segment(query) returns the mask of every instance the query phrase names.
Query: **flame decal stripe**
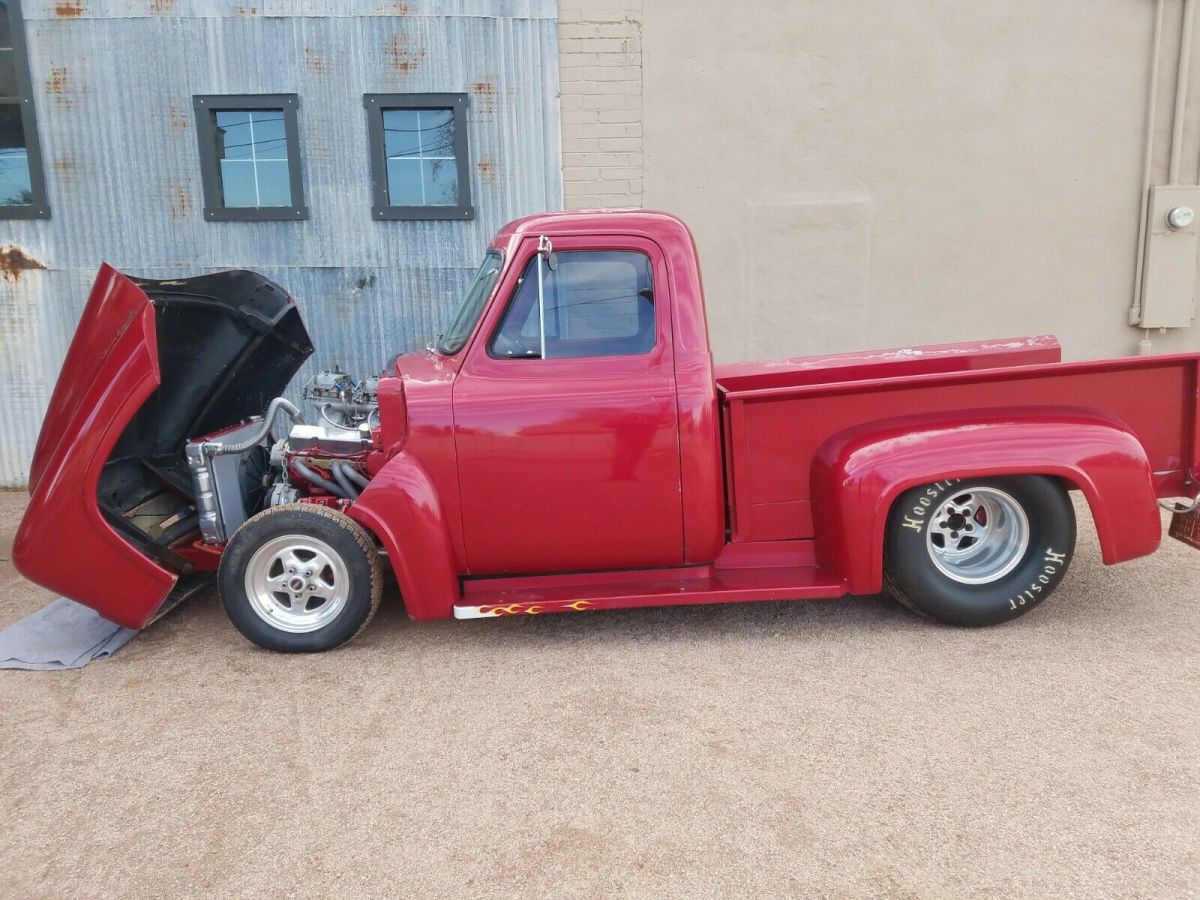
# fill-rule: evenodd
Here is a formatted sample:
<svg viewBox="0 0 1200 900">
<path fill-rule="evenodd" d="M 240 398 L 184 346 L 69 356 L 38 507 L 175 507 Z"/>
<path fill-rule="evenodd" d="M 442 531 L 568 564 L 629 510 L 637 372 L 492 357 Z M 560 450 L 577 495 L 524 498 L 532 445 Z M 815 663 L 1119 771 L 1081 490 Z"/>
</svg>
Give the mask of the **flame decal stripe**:
<svg viewBox="0 0 1200 900">
<path fill-rule="evenodd" d="M 520 615 L 536 615 L 548 613 L 585 611 L 594 607 L 595 603 L 585 599 L 570 601 L 552 601 L 532 603 L 517 602 L 501 605 L 456 606 L 454 610 L 455 618 L 461 619 L 498 617 Z"/>
</svg>

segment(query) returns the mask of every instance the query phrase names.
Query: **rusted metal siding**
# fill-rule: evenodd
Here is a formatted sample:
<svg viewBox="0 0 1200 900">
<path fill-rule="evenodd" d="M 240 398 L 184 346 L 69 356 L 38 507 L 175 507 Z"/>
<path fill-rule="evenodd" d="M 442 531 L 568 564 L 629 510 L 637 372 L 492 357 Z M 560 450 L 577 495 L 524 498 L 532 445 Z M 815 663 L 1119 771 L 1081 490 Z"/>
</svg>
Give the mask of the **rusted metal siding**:
<svg viewBox="0 0 1200 900">
<path fill-rule="evenodd" d="M 135 274 L 161 278 L 233 267 L 254 268 L 294 293 L 318 349 L 307 371 L 337 363 L 356 373 L 378 372 L 389 357 L 439 331 L 494 231 L 516 215 L 562 207 L 555 0 L 412 0 L 390 3 L 349 0 L 23 0 L 52 219 L 45 221 L 0 221 L 0 455 L 0 486 L 23 485 L 43 412 L 94 272 L 102 260 Z M 193 94 L 295 93 L 299 95 L 300 146 L 309 219 L 301 222 L 205 222 L 191 98 Z M 471 221 L 372 221 L 366 114 L 360 97 L 367 92 L 466 92 L 472 97 L 468 126 L 476 218 Z"/>
</svg>

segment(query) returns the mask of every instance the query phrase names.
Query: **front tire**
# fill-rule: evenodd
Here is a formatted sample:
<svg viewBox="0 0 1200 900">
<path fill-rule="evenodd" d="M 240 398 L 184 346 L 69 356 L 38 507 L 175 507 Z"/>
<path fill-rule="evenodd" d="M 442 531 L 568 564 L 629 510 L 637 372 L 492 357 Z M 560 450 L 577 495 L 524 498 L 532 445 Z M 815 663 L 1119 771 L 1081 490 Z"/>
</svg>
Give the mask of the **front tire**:
<svg viewBox="0 0 1200 900">
<path fill-rule="evenodd" d="M 227 615 L 242 635 L 259 646 L 276 652 L 317 652 L 337 647 L 357 635 L 372 618 L 382 598 L 382 566 L 371 539 L 359 525 L 340 512 L 313 504 L 292 504 L 270 508 L 252 517 L 237 530 L 222 554 L 218 574 L 219 592 Z"/>
<path fill-rule="evenodd" d="M 1073 554 L 1076 534 L 1074 512 L 1068 494 L 1058 480 L 1042 476 L 1014 476 L 939 482 L 910 489 L 895 502 L 890 513 L 885 538 L 885 582 L 897 600 L 914 611 L 948 624 L 975 627 L 1006 622 L 1028 612 L 1050 595 L 1065 575 Z"/>
</svg>

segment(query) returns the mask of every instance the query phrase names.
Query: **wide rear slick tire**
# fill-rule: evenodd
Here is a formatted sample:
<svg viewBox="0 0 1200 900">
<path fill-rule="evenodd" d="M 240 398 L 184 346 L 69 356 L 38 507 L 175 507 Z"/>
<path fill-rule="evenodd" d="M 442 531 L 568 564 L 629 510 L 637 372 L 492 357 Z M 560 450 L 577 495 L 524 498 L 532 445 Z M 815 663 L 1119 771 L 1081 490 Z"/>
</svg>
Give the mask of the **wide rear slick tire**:
<svg viewBox="0 0 1200 900">
<path fill-rule="evenodd" d="M 249 519 L 235 533 L 222 554 L 218 574 L 219 592 L 227 615 L 242 635 L 260 647 L 277 652 L 314 652 L 332 649 L 352 639 L 367 625 L 380 604 L 384 577 L 379 556 L 368 533 L 343 513 L 315 504 L 293 504 L 270 508 Z"/>
<path fill-rule="evenodd" d="M 1063 579 L 1073 555 L 1076 535 L 1074 509 L 1060 480 L 1042 476 L 1011 476 L 952 480 L 915 487 L 899 497 L 890 511 L 885 537 L 884 582 L 899 602 L 916 612 L 947 624 L 974 627 L 997 624 L 1019 617 L 1044 601 Z"/>
</svg>

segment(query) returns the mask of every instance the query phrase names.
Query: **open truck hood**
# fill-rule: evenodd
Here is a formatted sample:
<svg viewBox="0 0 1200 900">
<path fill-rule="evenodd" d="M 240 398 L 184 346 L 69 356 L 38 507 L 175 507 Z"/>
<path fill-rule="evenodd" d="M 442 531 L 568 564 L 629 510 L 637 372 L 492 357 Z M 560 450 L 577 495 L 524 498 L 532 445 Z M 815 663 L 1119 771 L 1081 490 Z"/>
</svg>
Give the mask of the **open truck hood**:
<svg viewBox="0 0 1200 900">
<path fill-rule="evenodd" d="M 173 590 L 184 589 L 194 577 L 192 564 L 173 548 L 190 545 L 195 536 L 196 516 L 184 451 L 185 442 L 262 413 L 272 398 L 280 394 L 313 349 L 293 300 L 282 288 L 254 272 L 235 270 L 168 282 L 128 278 L 106 264 L 99 271 L 51 397 L 30 468 L 30 503 L 14 541 L 13 558 L 19 571 L 34 582 L 91 607 L 113 621 L 134 629 L 145 626 Z"/>
</svg>

